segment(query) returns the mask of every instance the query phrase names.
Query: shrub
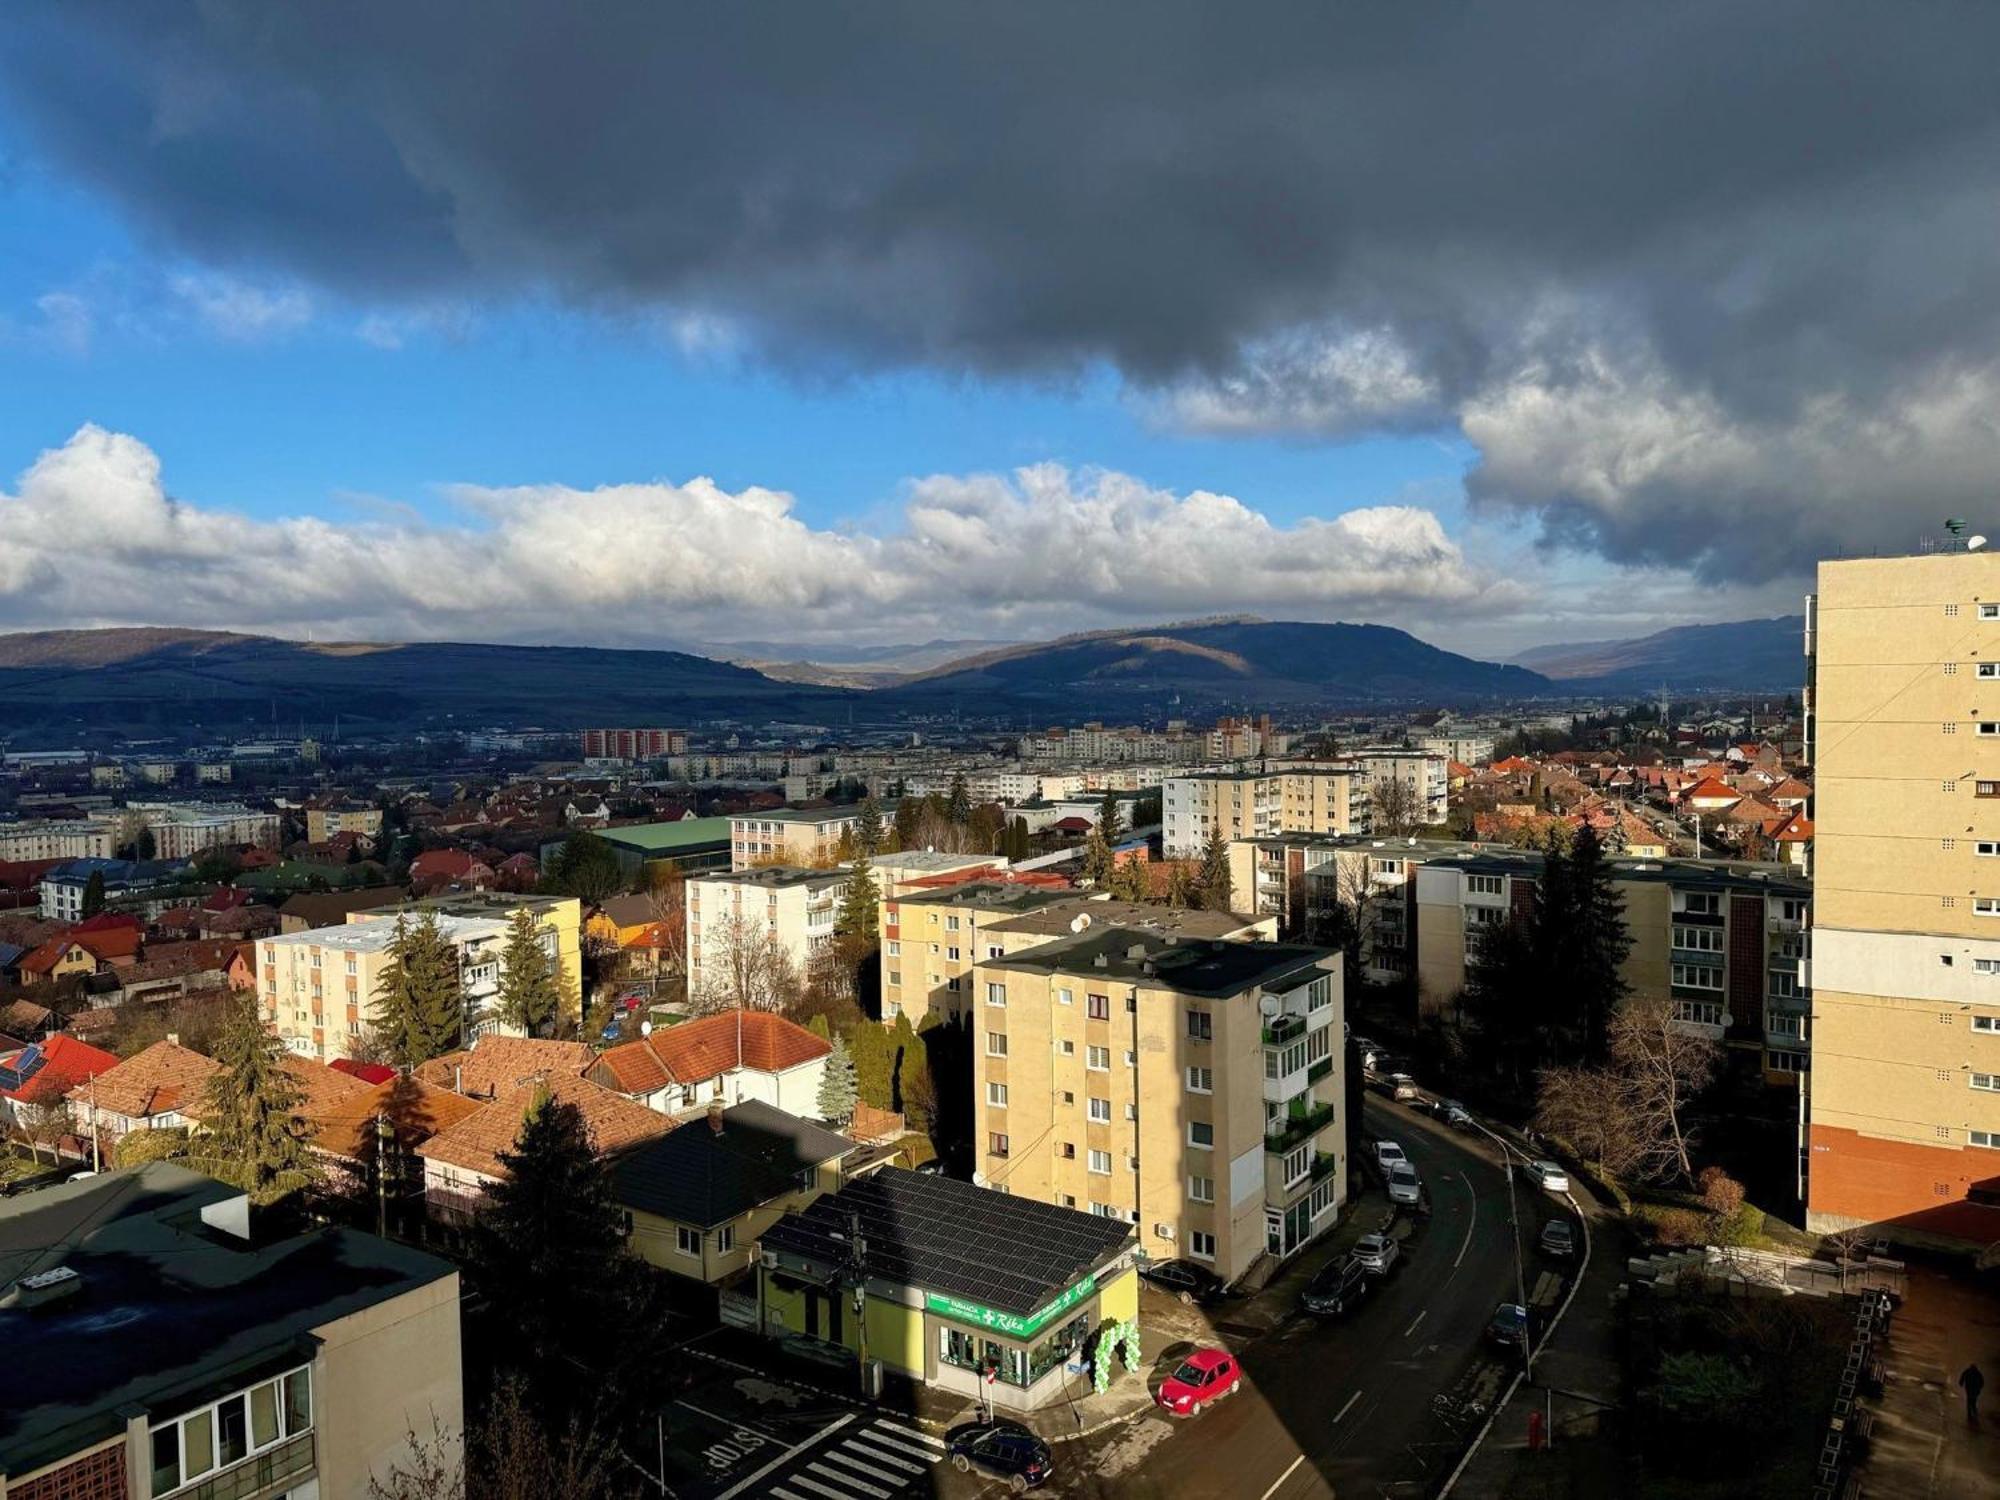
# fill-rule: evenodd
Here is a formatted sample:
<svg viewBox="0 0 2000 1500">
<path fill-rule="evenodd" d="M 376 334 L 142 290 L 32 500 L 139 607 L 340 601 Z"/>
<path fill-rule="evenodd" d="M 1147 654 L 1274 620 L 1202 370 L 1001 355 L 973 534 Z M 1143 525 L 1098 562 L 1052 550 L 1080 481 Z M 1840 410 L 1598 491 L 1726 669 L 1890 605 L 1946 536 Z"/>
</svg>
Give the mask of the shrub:
<svg viewBox="0 0 2000 1500">
<path fill-rule="evenodd" d="M 1679 1208 L 1653 1208 L 1646 1215 L 1655 1239 L 1660 1245 L 1679 1248 L 1706 1245 L 1711 1241 L 1712 1222 L 1708 1215 L 1692 1210 Z"/>
<path fill-rule="evenodd" d="M 1742 1185 L 1717 1166 L 1708 1166 L 1700 1172 L 1697 1182 L 1703 1206 L 1721 1218 L 1735 1214 L 1744 1202 L 1745 1192 Z"/>
<path fill-rule="evenodd" d="M 188 1151 L 188 1131 L 183 1128 L 159 1128 L 129 1132 L 119 1140 L 114 1150 L 115 1164 L 121 1168 L 131 1167 L 154 1161 L 183 1157 Z"/>
<path fill-rule="evenodd" d="M 1746 1247 L 1754 1244 L 1763 1234 L 1764 1213 L 1753 1204 L 1740 1203 L 1729 1214 L 1717 1216 L 1715 1227 L 1718 1244 L 1727 1247 Z"/>
</svg>

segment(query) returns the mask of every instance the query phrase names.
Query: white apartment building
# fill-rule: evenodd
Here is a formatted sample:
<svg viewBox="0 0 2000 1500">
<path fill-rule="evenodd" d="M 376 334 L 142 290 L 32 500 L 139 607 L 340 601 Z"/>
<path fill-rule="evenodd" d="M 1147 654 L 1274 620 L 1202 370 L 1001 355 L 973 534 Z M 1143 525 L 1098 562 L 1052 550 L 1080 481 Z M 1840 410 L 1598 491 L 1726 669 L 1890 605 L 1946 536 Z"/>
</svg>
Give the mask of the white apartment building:
<svg viewBox="0 0 2000 1500">
<path fill-rule="evenodd" d="M 397 926 L 395 920 L 372 920 L 263 938 L 256 942 L 257 991 L 265 1020 L 293 1053 L 327 1063 L 353 1056 L 371 1019 L 371 1007 Z M 442 916 L 435 918 L 440 931 L 456 950 L 469 1012 L 478 1015 L 496 994 L 509 923 L 503 919 Z M 471 1034 L 495 1028 L 476 1020 Z"/>
<path fill-rule="evenodd" d="M 94 820 L 39 820 L 30 822 L 0 824 L 0 861 L 37 861 L 112 857 L 115 833 L 112 823 Z"/>
<path fill-rule="evenodd" d="M 1494 756 L 1494 738 L 1489 734 L 1462 734 L 1446 733 L 1425 736 L 1419 742 L 1419 748 L 1427 754 L 1441 757 L 1472 767 L 1490 764 Z"/>
<path fill-rule="evenodd" d="M 129 802 L 127 812 L 140 818 L 153 835 L 155 857 L 163 859 L 189 859 L 214 846 L 252 845 L 274 849 L 282 838 L 279 814 L 261 811 L 236 803 L 192 804 Z"/>
<path fill-rule="evenodd" d="M 1291 832 L 1337 834 L 1367 831 L 1370 777 L 1352 765 L 1297 765 L 1258 771 L 1205 772 L 1169 778 L 1163 783 L 1163 848 L 1167 857 L 1190 858 L 1200 854 L 1217 830 L 1225 841 L 1263 838 Z"/>
<path fill-rule="evenodd" d="M 1446 756 L 1429 751 L 1387 747 L 1359 749 L 1343 757 L 1367 770 L 1375 781 L 1400 781 L 1415 794 L 1421 823 L 1440 824 L 1447 818 L 1449 778 Z"/>
<path fill-rule="evenodd" d="M 780 862 L 799 868 L 831 866 L 841 836 L 858 828 L 861 809 L 857 806 L 775 810 L 731 817 L 731 869 L 740 872 L 761 861 Z"/>
<path fill-rule="evenodd" d="M 740 981 L 734 967 L 743 962 L 749 946 L 772 938 L 798 975 L 804 976 L 821 950 L 833 941 L 835 919 L 849 879 L 848 871 L 774 866 L 690 878 L 684 887 L 688 986 L 691 996 L 731 988 Z"/>
</svg>

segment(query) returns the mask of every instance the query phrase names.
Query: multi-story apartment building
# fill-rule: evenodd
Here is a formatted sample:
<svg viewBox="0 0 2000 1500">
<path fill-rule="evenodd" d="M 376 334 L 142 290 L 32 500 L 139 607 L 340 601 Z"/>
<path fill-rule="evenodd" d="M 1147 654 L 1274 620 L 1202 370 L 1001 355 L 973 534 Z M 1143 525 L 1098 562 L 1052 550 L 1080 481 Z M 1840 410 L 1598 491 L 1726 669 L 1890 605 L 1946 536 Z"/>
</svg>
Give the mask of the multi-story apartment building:
<svg viewBox="0 0 2000 1500">
<path fill-rule="evenodd" d="M 162 859 L 190 859 L 212 847 L 250 845 L 275 849 L 281 838 L 281 823 L 278 813 L 260 811 L 237 803 L 193 804 L 129 802 L 127 812 L 141 819 L 153 836 L 155 856 Z"/>
<path fill-rule="evenodd" d="M 826 868 L 835 863 L 840 838 L 858 827 L 860 816 L 859 806 L 806 809 L 777 809 L 730 818 L 731 870 L 739 872 L 759 863 L 788 865 L 800 868 Z"/>
<path fill-rule="evenodd" d="M 1337 834 L 1364 831 L 1368 828 L 1369 774 L 1349 765 L 1302 765 L 1255 771 L 1212 771 L 1168 778 L 1163 785 L 1163 849 L 1170 858 L 1199 855 L 1217 830 L 1226 841 L 1261 838 L 1288 832 Z"/>
<path fill-rule="evenodd" d="M 1815 767 L 1812 1062 L 1806 1126 L 1808 1225 L 1820 1230 L 1867 1224 L 1905 1241 L 2000 1241 L 2000 554 L 1958 551 L 1928 555 L 1822 562 L 1806 618 L 1811 680 L 1807 722 L 1808 758 Z"/>
<path fill-rule="evenodd" d="M 1214 939 L 1275 937 L 1277 923 L 1224 912 L 1172 911 L 1162 907 L 1111 900 L 1104 895 L 1021 883 L 979 879 L 946 887 L 914 890 L 883 902 L 880 911 L 882 967 L 882 1020 L 892 1023 L 906 1013 L 915 1026 L 931 1018 L 958 1020 L 976 1014 L 974 965 L 1107 925 L 1140 926 L 1161 934 Z"/>
<path fill-rule="evenodd" d="M 446 893 L 384 907 L 369 906 L 351 913 L 350 922 L 393 922 L 399 913 L 433 912 L 442 917 L 511 921 L 517 908 L 529 910 L 546 956 L 554 963 L 563 994 L 573 1003 L 581 994 L 583 979 L 581 902 L 575 897 L 472 891 Z"/>
<path fill-rule="evenodd" d="M 1363 748 L 1343 757 L 1362 767 L 1376 783 L 1396 781 L 1409 789 L 1418 824 L 1439 824 L 1447 818 L 1449 784 L 1447 758 L 1431 751 L 1396 748 Z"/>
<path fill-rule="evenodd" d="M 582 754 L 585 759 L 647 760 L 687 753 L 687 733 L 682 730 L 663 728 L 595 728 L 582 731 Z"/>
<path fill-rule="evenodd" d="M 353 833 L 372 840 L 380 836 L 383 816 L 381 807 L 358 803 L 338 803 L 336 804 L 308 806 L 305 811 L 307 840 L 312 843 L 324 843 L 341 833 Z"/>
<path fill-rule="evenodd" d="M 410 1460 L 408 1433 L 445 1433 L 441 1462 L 450 1467 L 464 1423 L 458 1273 L 448 1261 L 348 1227 L 320 1226 L 274 1236 L 260 1231 L 242 1191 L 172 1163 L 156 1162 L 0 1200 L 0 1234 L 13 1306 L 5 1313 L 9 1357 L 0 1368 L 0 1493 L 12 1500 L 125 1500 L 129 1497 L 365 1500 Z"/>
<path fill-rule="evenodd" d="M 804 976 L 833 939 L 837 913 L 850 877 L 848 871 L 769 866 L 726 873 L 712 873 L 689 879 L 684 886 L 688 991 L 693 995 L 738 984 L 732 972 L 741 963 L 762 961 L 755 957 L 767 940 L 783 952 L 795 975 Z"/>
<path fill-rule="evenodd" d="M 1632 941 L 1622 972 L 1631 995 L 1669 997 L 1686 1026 L 1721 1042 L 1774 1084 L 1796 1084 L 1808 1070 L 1808 1013 L 1812 1005 L 1806 944 L 1813 888 L 1789 866 L 1718 861 L 1613 859 L 1609 865 Z M 1478 960 L 1478 933 L 1528 909 L 1544 863 L 1539 852 L 1490 848 L 1426 860 L 1415 867 L 1414 936 L 1419 1011 L 1428 1015 L 1454 1006 Z"/>
<path fill-rule="evenodd" d="M 1004 1191 L 1133 1223 L 1150 1254 L 1196 1258 L 1233 1282 L 1262 1254 L 1290 1255 L 1333 1223 L 1344 1189 L 1342 995 L 1337 952 L 1298 945 L 1191 938 L 1144 929 L 1094 925 L 1080 933 L 976 964 L 972 1027 L 979 1180 Z"/>
<path fill-rule="evenodd" d="M 106 904 L 150 918 L 171 903 L 166 893 L 178 889 L 187 874 L 184 864 L 167 860 L 140 861 L 86 858 L 72 861 L 47 870 L 39 883 L 40 913 L 44 919 L 69 923 L 82 920 L 84 901 L 89 892 L 92 875 L 99 876 Z"/>
<path fill-rule="evenodd" d="M 1474 767 L 1490 764 L 1494 756 L 1494 739 L 1490 734 L 1460 733 L 1447 732 L 1423 736 L 1418 742 L 1419 748 L 1427 754 Z"/>
<path fill-rule="evenodd" d="M 264 1018 L 291 1052 L 326 1063 L 355 1056 L 371 1019 L 372 1005 L 395 933 L 394 911 L 365 915 L 386 917 L 257 940 L 258 993 Z M 438 916 L 439 929 L 456 953 L 469 1013 L 482 1009 L 496 992 L 508 924 L 499 918 Z"/>
<path fill-rule="evenodd" d="M 114 854 L 115 826 L 107 820 L 50 819 L 0 824 L 0 861 L 9 862 L 109 858 Z"/>
</svg>

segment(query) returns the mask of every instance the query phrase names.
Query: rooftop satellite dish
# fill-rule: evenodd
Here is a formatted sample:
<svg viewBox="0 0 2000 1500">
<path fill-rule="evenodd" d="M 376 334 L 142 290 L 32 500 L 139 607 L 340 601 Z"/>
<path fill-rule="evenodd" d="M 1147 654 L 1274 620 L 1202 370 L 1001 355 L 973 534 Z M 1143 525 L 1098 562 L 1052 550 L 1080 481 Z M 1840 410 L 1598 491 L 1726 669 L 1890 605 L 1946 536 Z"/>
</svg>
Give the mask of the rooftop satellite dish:
<svg viewBox="0 0 2000 1500">
<path fill-rule="evenodd" d="M 1280 1011 L 1282 1003 L 1277 995 L 1266 992 L 1260 995 L 1259 1002 L 1260 1014 L 1267 1018 L 1275 1017 Z"/>
<path fill-rule="evenodd" d="M 1976 534 L 1966 540 L 1966 551 L 1976 551 L 1982 549 L 1987 543 L 1987 537 L 1981 534 Z"/>
</svg>

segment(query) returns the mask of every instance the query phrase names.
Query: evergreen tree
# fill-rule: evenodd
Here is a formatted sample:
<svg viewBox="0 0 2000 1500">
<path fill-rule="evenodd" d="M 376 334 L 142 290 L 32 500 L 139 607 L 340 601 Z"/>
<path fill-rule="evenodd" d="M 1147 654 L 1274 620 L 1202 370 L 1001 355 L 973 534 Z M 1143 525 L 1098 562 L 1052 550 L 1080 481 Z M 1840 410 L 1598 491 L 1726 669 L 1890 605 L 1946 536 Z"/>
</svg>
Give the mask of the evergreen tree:
<svg viewBox="0 0 2000 1500">
<path fill-rule="evenodd" d="M 832 1039 L 832 1049 L 826 1059 L 817 1098 L 817 1110 L 821 1119 L 837 1127 L 846 1125 L 852 1120 L 858 1095 L 855 1063 L 844 1039 L 837 1036 Z"/>
<path fill-rule="evenodd" d="M 1150 886 L 1145 866 L 1136 860 L 1127 858 L 1114 863 L 1108 882 L 1108 890 L 1117 899 L 1134 902 L 1144 902 L 1150 894 Z"/>
<path fill-rule="evenodd" d="M 532 913 L 524 906 L 515 908 L 509 920 L 509 933 L 501 954 L 499 980 L 493 1011 L 502 1024 L 532 1038 L 549 1036 L 561 1006 L 561 991 L 553 961 L 545 950 Z"/>
<path fill-rule="evenodd" d="M 1219 827 L 1212 830 L 1201 860 L 1195 883 L 1202 908 L 1211 911 L 1231 911 L 1233 892 L 1228 857 L 1228 846 Z"/>
<path fill-rule="evenodd" d="M 854 861 L 835 921 L 836 933 L 846 939 L 871 946 L 878 940 L 878 888 L 868 856 L 864 852 Z"/>
<path fill-rule="evenodd" d="M 1022 817 L 1016 817 L 1008 823 L 1002 852 L 1011 863 L 1017 863 L 1028 858 L 1030 853 L 1030 837 L 1026 819 Z"/>
<path fill-rule="evenodd" d="M 885 831 L 880 805 L 873 796 L 869 795 L 862 801 L 855 830 L 856 841 L 862 854 L 871 857 L 883 851 Z"/>
<path fill-rule="evenodd" d="M 286 1067 L 287 1056 L 281 1040 L 261 1022 L 253 1002 L 241 1003 L 219 1037 L 214 1058 L 221 1068 L 207 1080 L 205 1131 L 194 1149 L 194 1161 L 206 1171 L 248 1192 L 253 1203 L 268 1206 L 309 1184 L 317 1175 L 317 1164 L 310 1147 L 311 1129 L 298 1112 L 305 1098 L 298 1082 Z"/>
<path fill-rule="evenodd" d="M 625 889 L 627 878 L 610 843 L 588 828 L 577 828 L 569 830 L 560 849 L 552 861 L 547 883 L 555 893 L 575 896 L 587 906 L 596 906 Z"/>
<path fill-rule="evenodd" d="M 93 869 L 88 878 L 81 900 L 81 917 L 87 920 L 100 914 L 104 909 L 106 897 L 104 876 L 101 870 Z"/>
<path fill-rule="evenodd" d="M 1119 804 L 1115 791 L 1107 788 L 1100 803 L 1098 829 L 1107 845 L 1116 845 L 1122 833 Z"/>
<path fill-rule="evenodd" d="M 950 785 L 945 815 L 955 827 L 966 827 L 971 815 L 971 802 L 965 777 L 961 774 L 955 774 Z"/>
<path fill-rule="evenodd" d="M 579 1109 L 541 1097 L 527 1113 L 513 1150 L 498 1153 L 507 1175 L 487 1188 L 486 1202 L 474 1221 L 470 1259 L 478 1285 L 494 1305 L 509 1310 L 510 1331 L 520 1340 L 519 1365 L 528 1372 L 552 1372 L 568 1355 L 597 1360 L 616 1338 L 617 1291 L 624 1266 L 624 1215 L 613 1194 L 608 1167 L 593 1145 Z"/>
<path fill-rule="evenodd" d="M 1597 1063 L 1607 1055 L 1610 1019 L 1628 991 L 1621 970 L 1632 944 L 1622 896 L 1616 891 L 1597 833 L 1586 825 L 1571 836 L 1566 853 L 1553 839 L 1545 855 L 1545 872 L 1537 903 L 1544 942 L 1544 959 L 1552 992 L 1568 1001 L 1563 1021 L 1573 1055 L 1586 1062 Z"/>
<path fill-rule="evenodd" d="M 921 814 L 923 809 L 922 800 L 905 796 L 898 800 L 893 817 L 893 827 L 898 848 L 905 851 L 916 850 L 919 846 Z"/>
<path fill-rule="evenodd" d="M 1184 910 L 1194 904 L 1195 893 L 1193 889 L 1188 867 L 1186 861 L 1176 860 L 1170 864 L 1167 886 L 1167 903 L 1171 910 Z"/>
<path fill-rule="evenodd" d="M 1100 830 L 1094 827 L 1084 841 L 1081 870 L 1084 878 L 1095 886 L 1101 888 L 1107 886 L 1113 867 L 1112 853 Z"/>
<path fill-rule="evenodd" d="M 426 910 L 413 925 L 405 916 L 398 916 L 369 1013 L 377 1044 L 386 1060 L 399 1067 L 412 1067 L 460 1046 L 465 1030 L 465 1003 L 456 950 L 440 931 L 434 914 Z"/>
</svg>

